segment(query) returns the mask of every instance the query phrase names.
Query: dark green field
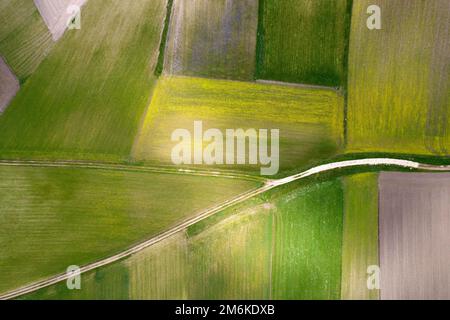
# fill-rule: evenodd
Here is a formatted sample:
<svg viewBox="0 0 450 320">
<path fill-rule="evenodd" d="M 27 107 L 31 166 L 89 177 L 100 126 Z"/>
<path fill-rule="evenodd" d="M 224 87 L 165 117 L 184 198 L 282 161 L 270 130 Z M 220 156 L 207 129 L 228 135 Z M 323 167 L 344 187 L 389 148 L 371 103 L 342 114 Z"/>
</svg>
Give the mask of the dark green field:
<svg viewBox="0 0 450 320">
<path fill-rule="evenodd" d="M 260 27 L 258 35 L 257 71 L 256 78 L 262 79 L 339 87 L 345 86 L 346 76 L 346 53 L 348 41 L 348 31 L 350 24 L 351 0 L 261 0 L 260 5 Z"/>
</svg>

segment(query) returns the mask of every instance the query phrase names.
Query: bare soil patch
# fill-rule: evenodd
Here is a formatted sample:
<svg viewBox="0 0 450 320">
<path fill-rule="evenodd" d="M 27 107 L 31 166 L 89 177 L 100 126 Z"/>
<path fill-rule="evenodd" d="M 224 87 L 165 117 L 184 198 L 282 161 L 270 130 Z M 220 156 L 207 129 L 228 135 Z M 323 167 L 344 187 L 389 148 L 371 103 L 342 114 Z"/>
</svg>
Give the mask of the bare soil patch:
<svg viewBox="0 0 450 320">
<path fill-rule="evenodd" d="M 379 228 L 381 275 L 381 299 L 450 299 L 450 252 L 449 248 L 450 240 L 450 173 L 435 174 L 423 173 L 382 173 L 379 178 L 380 202 Z"/>
<path fill-rule="evenodd" d="M 72 6 L 77 6 L 81 8 L 87 0 L 33 0 L 36 6 L 46 24 L 52 35 L 54 41 L 57 41 L 64 33 L 67 27 L 67 24 L 70 19 L 74 17 L 74 12 L 68 9 Z"/>
<path fill-rule="evenodd" d="M 5 61 L 0 56 L 0 115 L 4 111 L 9 104 L 20 88 L 20 85 L 18 80 L 11 70 L 9 68 Z"/>
</svg>

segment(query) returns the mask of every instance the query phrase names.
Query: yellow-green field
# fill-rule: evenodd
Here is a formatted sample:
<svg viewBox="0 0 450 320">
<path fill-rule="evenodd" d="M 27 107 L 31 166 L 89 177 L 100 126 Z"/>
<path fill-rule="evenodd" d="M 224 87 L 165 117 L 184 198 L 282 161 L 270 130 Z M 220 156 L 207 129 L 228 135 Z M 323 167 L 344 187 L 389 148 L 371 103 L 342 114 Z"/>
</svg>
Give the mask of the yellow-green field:
<svg viewBox="0 0 450 320">
<path fill-rule="evenodd" d="M 333 90 L 317 89 L 243 82 L 183 77 L 163 77 L 158 82 L 144 122 L 136 141 L 133 151 L 134 160 L 147 163 L 172 165 L 171 152 L 176 143 L 171 141 L 172 131 L 182 128 L 193 132 L 194 121 L 199 120 L 203 121 L 204 131 L 210 128 L 217 128 L 224 133 L 226 129 L 280 129 L 280 174 L 284 175 L 288 172 L 296 172 L 302 167 L 333 156 L 339 151 L 343 140 L 343 97 Z M 259 166 L 252 165 L 228 166 L 229 169 L 248 170 L 259 175 Z M 215 168 L 227 168 L 219 165 Z"/>
<path fill-rule="evenodd" d="M 343 178 L 344 196 L 344 220 L 343 237 L 342 260 L 342 277 L 341 298 L 362 300 L 371 299 L 378 299 L 379 295 L 379 290 L 368 290 L 367 285 L 367 280 L 368 276 L 367 271 L 369 266 L 379 266 L 378 251 L 378 174 L 374 173 L 352 175 Z"/>
<path fill-rule="evenodd" d="M 381 152 L 417 154 L 448 155 L 450 150 L 450 61 L 449 57 L 450 47 L 450 38 L 448 32 L 450 21 L 450 2 L 446 0 L 433 0 L 429 1 L 415 0 L 381 0 L 376 2 L 382 9 L 382 30 L 369 30 L 366 25 L 367 16 L 366 11 L 368 6 L 375 3 L 370 0 L 354 1 L 349 60 L 348 131 L 348 152 Z"/>
<path fill-rule="evenodd" d="M 204 210 L 244 192 L 259 186 L 259 182 L 227 178 L 196 176 L 177 174 L 164 174 L 135 171 L 69 168 L 37 168 L 0 166 L 0 270 L 0 293 L 64 271 L 71 265 L 84 265 L 121 251 L 137 242 L 145 240 Z"/>
<path fill-rule="evenodd" d="M 0 3 L 0 55 L 3 56 L 18 78 L 23 82 L 35 71 L 38 66 L 50 51 L 54 44 L 50 33 L 35 6 L 34 2 L 29 0 L 2 0 Z"/>
</svg>

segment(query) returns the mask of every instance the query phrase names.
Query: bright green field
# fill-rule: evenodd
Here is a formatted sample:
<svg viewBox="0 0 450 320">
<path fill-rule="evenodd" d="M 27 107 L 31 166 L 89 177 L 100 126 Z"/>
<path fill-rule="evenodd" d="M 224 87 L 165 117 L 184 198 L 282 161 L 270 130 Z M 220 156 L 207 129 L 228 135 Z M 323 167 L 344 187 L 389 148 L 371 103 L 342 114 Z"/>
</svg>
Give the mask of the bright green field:
<svg viewBox="0 0 450 320">
<path fill-rule="evenodd" d="M 288 172 L 297 172 L 300 167 L 331 157 L 339 151 L 343 138 L 343 97 L 333 90 L 302 88 L 296 87 L 232 81 L 182 77 L 162 77 L 158 82 L 152 101 L 134 147 L 133 154 L 134 160 L 156 164 L 172 164 L 171 157 L 172 148 L 178 143 L 170 141 L 172 132 L 180 127 L 193 132 L 194 120 L 203 120 L 203 129 L 216 128 L 225 133 L 225 129 L 251 128 L 260 129 L 280 129 L 280 146 L 279 150 L 280 174 L 282 175 Z M 232 169 L 246 170 L 259 175 L 259 166 L 235 166 L 228 167 Z M 223 164 L 216 168 L 227 168 Z"/>
<path fill-rule="evenodd" d="M 275 213 L 275 240 L 273 256 L 273 268 L 272 283 L 273 298 L 278 299 L 340 299 L 341 259 L 342 239 L 343 201 L 343 190 L 339 180 L 335 180 L 315 185 L 286 194 L 277 205 L 277 209 Z"/>
<path fill-rule="evenodd" d="M 257 28 L 258 22 L 258 0 L 175 0 L 165 58 L 165 73 L 171 74 L 249 80 L 254 78 Z"/>
<path fill-rule="evenodd" d="M 0 3 L 0 55 L 4 57 L 8 64 L 22 83 L 31 75 L 49 52 L 54 45 L 49 31 L 35 6 L 33 1 L 27 0 L 2 0 Z"/>
<path fill-rule="evenodd" d="M 89 1 L 83 9 L 81 30 L 68 31 L 55 46 L 47 58 L 27 81 L 6 111 L 0 118 L 0 158 L 55 158 L 116 160 L 128 157 L 142 116 L 148 103 L 154 81 L 153 70 L 157 62 L 159 45 L 166 11 L 166 0 L 145 0 L 128 2 L 117 0 L 109 1 Z"/>
<path fill-rule="evenodd" d="M 292 184 L 272 191 L 227 210 L 160 243 L 122 261 L 82 276 L 82 290 L 68 291 L 64 282 L 39 291 L 23 298 L 40 299 L 99 299 L 112 298 L 149 299 L 270 299 L 338 299 L 340 295 L 343 204 L 343 191 L 339 178 L 328 182 L 303 186 Z"/>
<path fill-rule="evenodd" d="M 378 251 L 378 174 L 374 173 L 362 174 L 354 175 L 343 178 L 344 194 L 344 226 L 342 256 L 342 283 L 341 298 L 362 300 L 371 299 L 378 299 L 379 295 L 379 290 L 367 290 L 367 268 L 372 265 L 379 266 Z"/>
<path fill-rule="evenodd" d="M 258 34 L 258 49 L 257 78 L 290 82 L 334 86 L 344 86 L 346 79 L 346 54 L 350 21 L 351 0 L 261 0 L 260 5 L 260 24 Z"/>
<path fill-rule="evenodd" d="M 369 30 L 366 26 L 366 9 L 373 1 L 368 0 L 354 1 L 350 48 L 349 67 L 348 126 L 348 152 L 384 152 L 416 154 L 448 155 L 450 150 L 450 61 L 449 57 L 450 47 L 450 37 L 448 31 L 450 23 L 450 2 L 446 0 L 433 0 L 429 1 L 415 0 L 381 0 L 376 2 L 382 9 L 382 30 Z"/>
<path fill-rule="evenodd" d="M 0 271 L 0 293 L 64 271 L 70 264 L 82 265 L 99 259 L 120 251 L 137 242 L 148 238 L 205 209 L 227 200 L 236 195 L 258 186 L 256 182 L 224 178 L 111 170 L 66 168 L 33 168 L 0 166 Z"/>
</svg>

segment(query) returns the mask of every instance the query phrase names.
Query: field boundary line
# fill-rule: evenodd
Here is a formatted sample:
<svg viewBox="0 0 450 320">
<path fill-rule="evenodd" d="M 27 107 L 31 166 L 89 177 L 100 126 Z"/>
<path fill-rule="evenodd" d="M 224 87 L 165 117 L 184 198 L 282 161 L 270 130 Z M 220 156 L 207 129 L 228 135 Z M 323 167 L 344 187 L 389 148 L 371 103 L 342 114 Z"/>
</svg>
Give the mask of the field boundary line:
<svg viewBox="0 0 450 320">
<path fill-rule="evenodd" d="M 340 91 L 340 87 L 327 86 L 301 83 L 286 82 L 282 81 L 272 80 L 260 79 L 256 79 L 255 82 L 259 84 L 271 85 L 289 87 L 303 89 L 318 89 L 323 90 L 334 91 L 335 93 L 339 93 Z"/>
<path fill-rule="evenodd" d="M 139 252 L 177 233 L 182 231 L 196 223 L 201 221 L 213 215 L 218 212 L 272 189 L 310 176 L 325 172 L 343 168 L 363 166 L 393 166 L 428 171 L 450 171 L 450 165 L 444 166 L 424 164 L 418 162 L 406 160 L 390 158 L 366 158 L 368 159 L 349 160 L 324 164 L 285 178 L 267 181 L 263 186 L 244 193 L 213 207 L 158 235 L 150 239 L 112 256 L 84 266 L 80 268 L 80 274 L 87 272 L 123 259 Z M 18 297 L 38 290 L 68 279 L 72 276 L 65 273 L 61 273 L 46 279 L 35 282 L 4 294 L 0 295 L 0 300 L 14 299 Z M 6 162 L 0 161 L 0 165 Z"/>
<path fill-rule="evenodd" d="M 179 169 L 160 166 L 146 166 L 118 164 L 109 164 L 92 162 L 76 161 L 52 161 L 30 160 L 0 160 L 0 166 L 24 167 L 65 168 L 96 169 L 118 171 L 141 172 L 151 173 L 174 174 L 181 174 L 197 176 L 217 177 L 233 179 L 238 179 L 255 181 L 264 183 L 268 180 L 264 177 L 253 175 L 243 174 L 235 172 L 215 170 L 214 171 L 193 169 Z"/>
</svg>

